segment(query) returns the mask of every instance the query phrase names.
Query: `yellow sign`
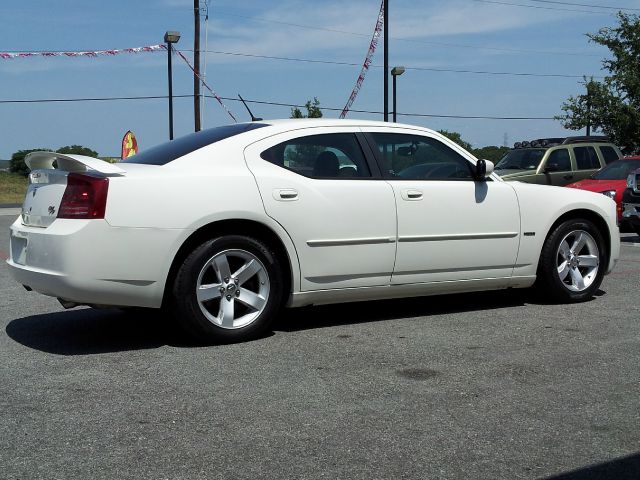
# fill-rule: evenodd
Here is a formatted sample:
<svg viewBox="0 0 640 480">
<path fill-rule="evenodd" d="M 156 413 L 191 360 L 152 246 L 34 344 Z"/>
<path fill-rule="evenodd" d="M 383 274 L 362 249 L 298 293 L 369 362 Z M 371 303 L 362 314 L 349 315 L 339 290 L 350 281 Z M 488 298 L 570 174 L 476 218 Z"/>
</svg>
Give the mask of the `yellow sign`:
<svg viewBox="0 0 640 480">
<path fill-rule="evenodd" d="M 123 138 L 122 142 L 121 159 L 125 159 L 134 155 L 138 153 L 138 145 L 137 140 L 135 136 L 132 131 L 127 131 Z"/>
</svg>

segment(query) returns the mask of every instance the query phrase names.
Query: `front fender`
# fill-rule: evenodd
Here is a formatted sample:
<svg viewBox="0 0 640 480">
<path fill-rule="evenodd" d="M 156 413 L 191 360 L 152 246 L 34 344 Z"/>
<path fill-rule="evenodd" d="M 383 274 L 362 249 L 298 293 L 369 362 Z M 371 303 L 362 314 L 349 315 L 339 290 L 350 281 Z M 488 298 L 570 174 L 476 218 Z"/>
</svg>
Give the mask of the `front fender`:
<svg viewBox="0 0 640 480">
<path fill-rule="evenodd" d="M 616 205 L 613 200 L 601 194 L 581 190 L 521 183 L 512 183 L 519 201 L 521 213 L 521 243 L 513 275 L 535 275 L 541 251 L 546 238 L 554 225 L 561 217 L 573 215 L 577 217 L 590 215 L 600 219 L 599 223 L 606 226 L 606 231 L 601 231 L 609 246 L 609 260 L 606 273 L 610 272 L 614 267 L 619 256 L 620 246 L 619 232 L 616 219 Z"/>
</svg>

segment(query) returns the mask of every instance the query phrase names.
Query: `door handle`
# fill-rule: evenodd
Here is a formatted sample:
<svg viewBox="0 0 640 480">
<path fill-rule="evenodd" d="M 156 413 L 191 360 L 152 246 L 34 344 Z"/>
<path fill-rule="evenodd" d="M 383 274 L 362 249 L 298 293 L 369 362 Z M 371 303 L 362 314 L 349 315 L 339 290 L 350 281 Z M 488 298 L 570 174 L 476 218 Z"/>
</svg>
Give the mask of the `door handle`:
<svg viewBox="0 0 640 480">
<path fill-rule="evenodd" d="M 293 189 L 275 189 L 273 192 L 273 196 L 275 200 L 282 201 L 293 201 L 298 199 L 298 192 Z"/>
<path fill-rule="evenodd" d="M 423 196 L 423 195 L 422 191 L 413 189 L 407 189 L 401 191 L 401 195 L 404 200 L 411 201 L 415 201 L 422 200 Z"/>
</svg>

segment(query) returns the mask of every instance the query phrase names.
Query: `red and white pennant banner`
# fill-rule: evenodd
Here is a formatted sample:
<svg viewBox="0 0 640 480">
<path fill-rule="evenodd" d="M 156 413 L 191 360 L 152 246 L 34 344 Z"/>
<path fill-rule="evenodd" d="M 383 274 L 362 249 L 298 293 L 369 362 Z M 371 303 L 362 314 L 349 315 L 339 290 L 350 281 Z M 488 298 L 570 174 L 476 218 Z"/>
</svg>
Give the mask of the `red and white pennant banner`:
<svg viewBox="0 0 640 480">
<path fill-rule="evenodd" d="M 359 92 L 367 72 L 371 64 L 384 23 L 384 4 L 385 0 L 382 0 L 376 25 L 368 51 L 355 85 L 348 100 L 339 117 L 340 119 L 344 118 L 354 102 Z"/>
<path fill-rule="evenodd" d="M 134 53 L 153 52 L 167 49 L 164 44 L 149 46 L 109 50 L 87 51 L 72 51 L 66 52 L 62 51 L 44 52 L 0 52 L 0 59 L 9 59 L 35 57 L 59 57 L 63 56 L 70 57 L 88 57 L 109 56 L 113 56 L 124 53 Z"/>
<path fill-rule="evenodd" d="M 192 71 L 198 78 L 203 86 L 208 90 L 221 106 L 233 120 L 237 123 L 237 119 L 236 118 L 223 102 L 219 95 L 212 90 L 209 86 L 195 70 L 187 58 L 178 50 L 174 48 L 173 50 L 181 57 Z"/>
</svg>

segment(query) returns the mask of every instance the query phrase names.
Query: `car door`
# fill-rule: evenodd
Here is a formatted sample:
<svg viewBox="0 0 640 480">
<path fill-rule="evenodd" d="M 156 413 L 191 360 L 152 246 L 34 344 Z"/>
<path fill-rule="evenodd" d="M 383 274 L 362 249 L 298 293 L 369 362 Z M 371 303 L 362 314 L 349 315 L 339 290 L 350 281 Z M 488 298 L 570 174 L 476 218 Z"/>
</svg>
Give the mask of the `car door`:
<svg viewBox="0 0 640 480">
<path fill-rule="evenodd" d="M 474 181 L 472 176 L 473 166 L 470 155 L 452 143 L 421 131 L 382 128 L 367 130 L 367 137 L 377 153 L 383 176 L 393 188 L 397 204 L 398 220 L 398 244 L 392 284 L 402 284 L 420 282 L 462 281 L 480 279 L 504 279 L 505 285 L 511 276 L 518 252 L 520 227 L 519 206 L 514 189 L 508 183 L 497 180 Z"/>
<path fill-rule="evenodd" d="M 569 149 L 563 147 L 551 151 L 545 161 L 540 166 L 541 174 L 545 176 L 546 180 L 544 183 L 556 186 L 563 186 L 576 180 L 573 172 Z"/>
<path fill-rule="evenodd" d="M 593 146 L 574 146 L 573 151 L 576 163 L 576 168 L 574 172 L 575 182 L 589 177 L 601 168 L 601 164 L 595 149 Z"/>
<path fill-rule="evenodd" d="M 396 245 L 396 209 L 393 190 L 390 185 L 380 179 L 380 175 L 374 162 L 368 164 L 354 128 L 321 127 L 298 130 L 277 135 L 250 145 L 245 150 L 245 159 L 256 180 L 267 214 L 281 224 L 291 237 L 299 257 L 301 272 L 301 290 L 306 291 L 336 288 L 388 285 L 392 274 Z"/>
</svg>

